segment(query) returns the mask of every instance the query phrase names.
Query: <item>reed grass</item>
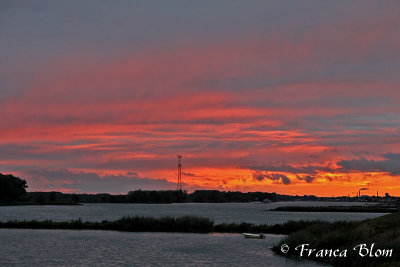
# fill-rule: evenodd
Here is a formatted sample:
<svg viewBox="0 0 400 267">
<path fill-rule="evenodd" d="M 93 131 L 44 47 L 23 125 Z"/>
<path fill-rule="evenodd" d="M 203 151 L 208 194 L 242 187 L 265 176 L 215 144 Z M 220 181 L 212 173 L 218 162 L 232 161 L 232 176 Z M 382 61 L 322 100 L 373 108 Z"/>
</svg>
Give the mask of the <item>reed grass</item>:
<svg viewBox="0 0 400 267">
<path fill-rule="evenodd" d="M 276 224 L 272 225 L 264 224 L 259 225 L 247 223 L 225 223 L 215 224 L 213 220 L 206 218 L 194 216 L 172 217 L 159 217 L 161 218 L 138 216 L 132 217 L 123 217 L 114 221 L 105 220 L 98 222 L 83 221 L 80 219 L 60 222 L 48 220 L 40 221 L 32 220 L 28 221 L 24 220 L 22 221 L 12 220 L 5 222 L 0 222 L 0 228 L 15 228 L 38 229 L 62 229 L 85 230 L 112 230 L 121 231 L 144 232 L 175 232 L 198 233 L 208 233 L 212 232 L 227 233 L 244 233 L 242 232 L 257 233 L 288 234 L 303 229 L 309 225 L 321 223 L 317 221 L 289 221 L 283 224 Z"/>
</svg>

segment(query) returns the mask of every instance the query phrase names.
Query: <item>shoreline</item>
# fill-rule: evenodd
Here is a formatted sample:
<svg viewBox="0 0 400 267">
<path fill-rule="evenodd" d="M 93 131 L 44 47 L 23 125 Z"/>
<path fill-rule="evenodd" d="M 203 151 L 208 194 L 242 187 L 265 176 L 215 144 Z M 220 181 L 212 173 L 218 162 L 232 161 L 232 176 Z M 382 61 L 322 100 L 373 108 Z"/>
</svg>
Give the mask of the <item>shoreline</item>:
<svg viewBox="0 0 400 267">
<path fill-rule="evenodd" d="M 392 205 L 375 205 L 371 206 L 287 206 L 279 207 L 269 210 L 265 211 L 273 211 L 300 212 L 341 212 L 364 213 L 394 213 L 399 212 L 398 206 Z"/>
<path fill-rule="evenodd" d="M 274 224 L 270 225 L 266 224 L 234 223 L 223 223 L 215 224 L 212 220 L 207 218 L 194 216 L 172 217 L 161 217 L 159 218 L 138 216 L 132 217 L 123 217 L 119 219 L 111 221 L 105 220 L 99 222 L 83 221 L 81 219 L 66 221 L 55 221 L 47 220 L 41 221 L 31 220 L 27 221 L 23 220 L 11 220 L 4 222 L 0 220 L 0 228 L 29 229 L 54 229 L 77 230 L 107 230 L 116 231 L 139 232 L 171 232 L 194 233 L 243 233 L 245 232 L 254 233 L 282 234 L 286 235 L 305 228 L 310 225 L 323 223 L 320 221 L 291 221 L 281 224 Z"/>
</svg>

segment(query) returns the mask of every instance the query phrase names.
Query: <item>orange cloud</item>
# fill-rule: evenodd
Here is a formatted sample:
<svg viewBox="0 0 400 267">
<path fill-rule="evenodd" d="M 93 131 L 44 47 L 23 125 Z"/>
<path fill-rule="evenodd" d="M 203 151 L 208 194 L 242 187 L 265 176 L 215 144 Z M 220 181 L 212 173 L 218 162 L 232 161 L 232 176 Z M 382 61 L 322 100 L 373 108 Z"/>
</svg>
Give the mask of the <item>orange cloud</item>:
<svg viewBox="0 0 400 267">
<path fill-rule="evenodd" d="M 35 172 L 34 188 L 50 188 L 49 173 L 64 176 L 51 188 L 81 189 L 64 187 L 73 183 L 80 172 L 90 173 L 89 178 L 98 181 L 107 173 L 117 180 L 129 172 L 138 173 L 138 179 L 162 180 L 169 186 L 176 181 L 176 153 L 184 154 L 184 170 L 191 174 L 184 177 L 185 186 L 191 189 L 202 188 L 251 191 L 262 190 L 291 194 L 344 195 L 350 194 L 368 181 L 371 188 L 399 195 L 398 174 L 390 167 L 398 163 L 397 159 L 379 163 L 389 153 L 400 153 L 399 124 L 400 101 L 399 80 L 384 65 L 392 66 L 388 56 L 400 41 L 396 35 L 387 41 L 396 21 L 376 21 L 356 32 L 351 20 L 342 23 L 344 27 L 318 28 L 298 39 L 287 29 L 274 38 L 254 36 L 198 46 L 190 41 L 173 48 L 160 49 L 154 46 L 132 51 L 123 50 L 116 55 L 101 56 L 87 51 L 72 51 L 39 66 L 32 73 L 33 78 L 25 81 L 24 91 L 12 98 L 2 99 L 0 109 L 0 167 L 29 175 L 34 170 L 69 170 L 64 172 Z M 362 168 L 362 159 L 367 159 L 379 169 Z M 371 72 L 369 61 L 379 63 Z M 384 48 L 383 59 L 377 46 Z M 352 168 L 342 163 L 353 163 Z M 248 166 L 268 167 L 256 169 Z"/>
</svg>

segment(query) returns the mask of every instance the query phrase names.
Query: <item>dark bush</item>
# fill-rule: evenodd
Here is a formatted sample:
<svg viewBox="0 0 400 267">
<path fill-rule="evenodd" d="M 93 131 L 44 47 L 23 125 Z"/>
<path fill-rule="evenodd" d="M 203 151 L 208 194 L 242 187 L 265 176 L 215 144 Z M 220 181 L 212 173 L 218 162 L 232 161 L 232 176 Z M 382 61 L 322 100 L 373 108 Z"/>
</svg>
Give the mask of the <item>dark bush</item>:
<svg viewBox="0 0 400 267">
<path fill-rule="evenodd" d="M 18 200 L 23 196 L 24 196 L 26 192 L 27 184 L 25 180 L 19 178 L 12 175 L 6 175 L 0 174 L 0 201 L 9 201 Z"/>
</svg>

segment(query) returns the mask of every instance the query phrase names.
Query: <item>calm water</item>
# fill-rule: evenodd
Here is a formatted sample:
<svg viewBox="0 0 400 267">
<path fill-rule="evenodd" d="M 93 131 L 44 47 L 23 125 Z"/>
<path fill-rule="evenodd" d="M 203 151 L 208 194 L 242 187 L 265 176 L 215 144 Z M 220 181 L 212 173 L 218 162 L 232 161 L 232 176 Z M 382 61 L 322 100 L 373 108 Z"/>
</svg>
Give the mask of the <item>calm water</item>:
<svg viewBox="0 0 400 267">
<path fill-rule="evenodd" d="M 318 266 L 312 262 L 302 262 L 298 263 L 273 254 L 269 247 L 278 242 L 283 236 L 269 234 L 265 240 L 248 240 L 237 234 L 188 234 L 166 233 L 131 233 L 106 231 L 39 230 L 21 229 L 0 229 L 0 266 L 85 266 L 89 265 L 114 266 L 216 266 Z M 141 215 L 158 217 L 163 216 L 173 216 L 194 215 L 211 218 L 217 223 L 224 222 L 246 222 L 259 224 L 264 223 L 272 224 L 285 222 L 289 220 L 316 219 L 332 221 L 337 220 L 360 220 L 384 215 L 375 213 L 348 213 L 332 212 L 328 213 L 274 212 L 268 210 L 278 206 L 295 205 L 309 206 L 348 205 L 360 205 L 360 203 L 328 202 L 282 202 L 270 204 L 234 203 L 220 203 L 216 204 L 204 203 L 165 204 L 86 204 L 79 206 L 0 206 L 0 221 L 16 220 L 42 220 L 49 219 L 57 221 L 62 221 L 80 218 L 85 221 L 96 221 L 116 219 L 124 216 Z"/>
<path fill-rule="evenodd" d="M 317 212 L 274 212 L 266 210 L 280 206 L 295 205 L 309 206 L 350 205 L 360 205 L 360 203 L 349 202 L 280 202 L 269 204 L 235 203 L 191 203 L 169 204 L 110 204 L 106 203 L 96 204 L 86 204 L 79 206 L 0 206 L 0 221 L 15 220 L 32 220 L 30 219 L 41 220 L 50 219 L 56 221 L 62 221 L 80 218 L 85 221 L 96 221 L 117 219 L 123 216 L 141 215 L 158 217 L 163 216 L 172 216 L 195 215 L 213 219 L 216 223 L 225 222 L 245 222 L 261 224 L 265 223 L 270 224 L 281 223 L 291 220 L 310 220 L 317 219 L 330 221 L 339 220 L 361 220 L 385 215 L 382 213 L 352 213 L 330 212 L 319 213 Z"/>
<path fill-rule="evenodd" d="M 94 266 L 181 266 L 322 266 L 309 261 L 299 263 L 274 255 L 270 248 L 273 244 L 278 242 L 283 237 L 278 235 L 266 235 L 266 239 L 260 240 L 246 239 L 236 234 L 186 234 L 164 233 L 127 233 L 106 231 L 39 230 L 11 229 L 0 229 L 0 266 Z"/>
</svg>

